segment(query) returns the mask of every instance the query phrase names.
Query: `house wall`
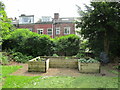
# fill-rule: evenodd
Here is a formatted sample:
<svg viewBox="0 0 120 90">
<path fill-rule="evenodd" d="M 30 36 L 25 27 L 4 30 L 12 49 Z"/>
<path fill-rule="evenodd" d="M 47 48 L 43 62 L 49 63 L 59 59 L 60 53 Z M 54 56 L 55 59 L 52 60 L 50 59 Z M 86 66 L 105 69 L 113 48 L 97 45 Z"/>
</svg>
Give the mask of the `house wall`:
<svg viewBox="0 0 120 90">
<path fill-rule="evenodd" d="M 34 23 L 34 15 L 25 16 L 27 15 L 23 16 L 19 16 L 19 24 L 25 24 Z"/>
<path fill-rule="evenodd" d="M 19 28 L 29 28 L 27 29 L 32 28 L 32 31 L 37 33 L 37 29 L 43 29 L 43 34 L 46 34 L 47 36 L 47 30 L 48 28 L 52 28 L 53 32 L 52 34 L 54 35 L 49 36 L 53 38 L 54 38 L 58 36 L 59 38 L 59 36 L 63 36 L 67 34 L 64 34 L 64 27 L 70 27 L 70 34 L 75 34 L 75 24 L 73 23 L 59 23 L 55 25 L 54 25 L 51 23 L 38 23 L 36 24 L 19 24 Z M 60 27 L 60 34 L 56 34 L 56 30 L 55 29 L 56 27 Z"/>
<path fill-rule="evenodd" d="M 46 24 L 48 23 L 44 24 L 40 23 L 41 24 L 35 24 L 34 26 L 34 30 L 37 34 L 37 29 L 43 29 L 43 34 L 46 34 L 47 36 L 47 29 L 50 28 L 54 28 L 52 27 L 52 23 L 50 24 Z M 52 37 L 52 36 L 53 35 L 49 36 Z"/>
<path fill-rule="evenodd" d="M 19 27 L 17 28 L 29 28 L 27 29 L 32 28 L 32 31 L 35 32 L 34 25 L 35 24 L 19 24 Z"/>
<path fill-rule="evenodd" d="M 67 35 L 65 34 L 64 33 L 64 27 L 70 27 L 70 34 L 75 34 L 75 24 L 73 23 L 59 23 L 55 25 L 53 25 L 54 29 L 54 37 L 61 36 Z M 60 34 L 56 34 L 56 30 L 55 29 L 56 27 L 60 27 Z"/>
</svg>

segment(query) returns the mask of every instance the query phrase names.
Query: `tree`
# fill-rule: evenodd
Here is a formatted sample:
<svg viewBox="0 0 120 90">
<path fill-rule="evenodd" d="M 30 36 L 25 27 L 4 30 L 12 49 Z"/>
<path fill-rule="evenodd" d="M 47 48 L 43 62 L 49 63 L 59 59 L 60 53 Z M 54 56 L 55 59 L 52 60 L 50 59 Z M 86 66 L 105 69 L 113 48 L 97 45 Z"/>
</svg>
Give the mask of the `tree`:
<svg viewBox="0 0 120 90">
<path fill-rule="evenodd" d="M 12 31 L 14 30 L 13 25 L 11 23 L 10 19 L 8 19 L 8 18 L 4 9 L 5 9 L 5 5 L 0 1 L 0 36 L 2 36 L 2 38 L 5 38 L 6 36 L 7 35 Z"/>
<path fill-rule="evenodd" d="M 111 55 L 116 55 L 118 54 L 118 50 L 120 50 L 118 47 L 120 47 L 120 38 L 119 40 L 120 32 L 120 3 L 116 2 L 93 2 L 90 4 L 91 6 L 84 5 L 86 6 L 86 11 L 82 11 L 80 7 L 78 5 L 79 11 L 78 9 L 80 16 L 81 14 L 81 21 L 79 22 L 75 22 L 77 23 L 77 27 L 80 27 L 81 29 L 81 34 L 82 34 L 84 38 L 89 40 L 89 45 L 94 52 L 98 54 L 101 54 L 99 53 L 103 51 L 107 54 L 109 55 L 113 54 Z"/>
</svg>

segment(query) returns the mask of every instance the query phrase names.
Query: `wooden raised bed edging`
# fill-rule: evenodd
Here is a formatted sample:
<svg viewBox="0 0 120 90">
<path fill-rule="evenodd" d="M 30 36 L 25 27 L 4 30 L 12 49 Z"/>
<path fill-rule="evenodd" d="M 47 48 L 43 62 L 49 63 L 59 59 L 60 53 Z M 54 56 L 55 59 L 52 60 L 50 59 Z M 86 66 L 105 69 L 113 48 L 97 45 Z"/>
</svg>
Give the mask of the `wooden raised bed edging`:
<svg viewBox="0 0 120 90">
<path fill-rule="evenodd" d="M 92 62 L 85 63 L 87 62 L 82 62 L 78 61 L 78 68 L 79 72 L 84 73 L 100 73 L 100 62 L 90 63 Z"/>
<path fill-rule="evenodd" d="M 49 59 L 44 58 L 44 60 L 39 61 L 37 60 L 41 58 L 39 57 L 37 57 L 33 59 L 28 62 L 28 71 L 30 72 L 34 71 L 35 72 L 47 72 L 47 71 L 49 68 Z"/>
<path fill-rule="evenodd" d="M 76 68 L 77 70 L 78 66 L 78 59 L 75 57 L 71 57 L 67 56 L 69 57 L 64 56 L 60 56 L 56 57 L 52 56 L 41 56 L 39 57 L 45 58 L 49 58 L 50 62 L 49 64 L 50 66 L 48 67 L 53 68 L 74 68 L 75 69 Z"/>
</svg>

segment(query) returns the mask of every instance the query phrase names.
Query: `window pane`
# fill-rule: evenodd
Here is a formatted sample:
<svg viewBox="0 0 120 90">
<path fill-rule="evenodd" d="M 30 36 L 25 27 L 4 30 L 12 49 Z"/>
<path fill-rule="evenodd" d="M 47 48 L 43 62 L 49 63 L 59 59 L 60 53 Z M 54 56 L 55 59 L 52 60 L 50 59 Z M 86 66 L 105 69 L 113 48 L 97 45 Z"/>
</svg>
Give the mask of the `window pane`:
<svg viewBox="0 0 120 90">
<path fill-rule="evenodd" d="M 38 34 L 43 34 L 43 29 L 37 29 Z"/>
<path fill-rule="evenodd" d="M 52 29 L 48 29 L 48 31 L 52 31 Z"/>
<path fill-rule="evenodd" d="M 70 27 L 65 27 L 64 30 L 64 34 L 70 34 Z"/>
<path fill-rule="evenodd" d="M 52 29 L 48 29 L 48 35 L 52 35 Z"/>
<path fill-rule="evenodd" d="M 56 34 L 60 34 L 60 28 L 56 28 Z"/>
<path fill-rule="evenodd" d="M 28 22 L 28 18 L 23 18 L 24 22 Z"/>
</svg>

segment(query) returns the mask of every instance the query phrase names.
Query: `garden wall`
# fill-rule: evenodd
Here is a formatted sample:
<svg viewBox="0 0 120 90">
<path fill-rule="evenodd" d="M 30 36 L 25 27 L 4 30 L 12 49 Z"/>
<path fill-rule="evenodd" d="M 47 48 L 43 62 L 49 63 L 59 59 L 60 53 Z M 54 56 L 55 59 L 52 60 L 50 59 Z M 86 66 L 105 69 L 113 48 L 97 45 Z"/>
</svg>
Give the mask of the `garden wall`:
<svg viewBox="0 0 120 90">
<path fill-rule="evenodd" d="M 58 57 L 46 56 L 39 56 L 42 58 L 49 58 L 50 62 L 49 63 L 49 67 L 52 68 L 78 68 L 78 62 L 77 58 L 73 57 L 68 57 L 62 56 Z"/>
</svg>

